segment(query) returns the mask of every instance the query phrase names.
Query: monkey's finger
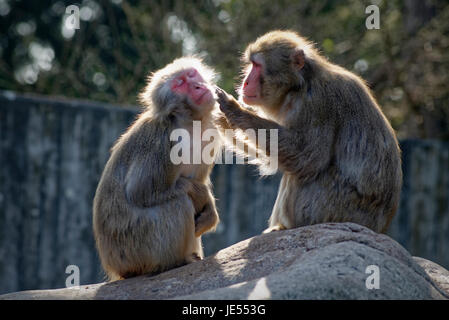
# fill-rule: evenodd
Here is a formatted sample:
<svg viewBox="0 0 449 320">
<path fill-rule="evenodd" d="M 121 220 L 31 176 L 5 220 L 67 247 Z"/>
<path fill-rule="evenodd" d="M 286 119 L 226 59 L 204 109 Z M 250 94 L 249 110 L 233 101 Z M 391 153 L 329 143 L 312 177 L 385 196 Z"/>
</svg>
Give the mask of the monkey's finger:
<svg viewBox="0 0 449 320">
<path fill-rule="evenodd" d="M 226 104 L 227 104 L 228 100 L 226 96 L 218 96 L 217 101 L 220 105 L 220 107 L 221 107 Z"/>
<path fill-rule="evenodd" d="M 215 88 L 215 92 L 218 94 L 223 95 L 221 94 L 226 94 L 226 92 L 221 88 L 215 85 L 214 88 Z"/>
<path fill-rule="evenodd" d="M 220 89 L 218 90 L 216 90 L 217 99 L 217 103 L 218 102 L 221 104 L 227 103 L 229 101 L 229 97 L 227 93 L 224 90 Z"/>
<path fill-rule="evenodd" d="M 217 102 L 219 103 L 219 107 L 222 112 L 227 116 L 229 116 L 233 109 L 235 111 L 235 107 L 239 105 L 237 104 L 236 106 L 236 102 L 233 96 L 228 94 L 227 92 L 220 88 L 216 86 L 216 87 Z"/>
<path fill-rule="evenodd" d="M 229 101 L 227 97 L 228 96 L 219 96 L 217 100 L 218 104 L 219 102 L 219 107 L 222 112 L 226 112 L 229 108 L 228 107 L 229 103 L 228 103 Z"/>
<path fill-rule="evenodd" d="M 229 100 L 228 94 L 222 89 L 217 86 L 215 88 L 215 92 L 218 98 L 217 101 L 221 104 Z"/>
</svg>

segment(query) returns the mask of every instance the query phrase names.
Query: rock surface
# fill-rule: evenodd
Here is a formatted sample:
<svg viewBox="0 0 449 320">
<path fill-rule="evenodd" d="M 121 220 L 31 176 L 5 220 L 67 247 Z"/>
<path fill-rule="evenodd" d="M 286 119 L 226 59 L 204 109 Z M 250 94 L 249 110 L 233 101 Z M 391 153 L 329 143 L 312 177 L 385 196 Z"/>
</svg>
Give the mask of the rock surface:
<svg viewBox="0 0 449 320">
<path fill-rule="evenodd" d="M 353 223 L 322 224 L 260 235 L 240 242 L 198 262 L 168 271 L 155 276 L 143 276 L 111 283 L 103 283 L 63 289 L 26 291 L 2 295 L 0 299 L 426 299 L 449 299 L 449 271 L 434 263 L 421 258 L 413 257 L 402 247 L 388 236 L 375 233 L 368 229 Z M 367 289 L 366 282 L 371 273 L 366 273 L 366 268 L 371 265 L 379 267 L 379 289 Z"/>
</svg>

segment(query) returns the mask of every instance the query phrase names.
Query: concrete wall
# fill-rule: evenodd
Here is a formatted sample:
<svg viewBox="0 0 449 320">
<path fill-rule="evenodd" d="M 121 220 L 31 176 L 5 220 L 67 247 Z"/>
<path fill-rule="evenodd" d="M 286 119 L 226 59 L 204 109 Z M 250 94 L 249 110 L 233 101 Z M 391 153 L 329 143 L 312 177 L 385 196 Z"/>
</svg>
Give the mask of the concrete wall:
<svg viewBox="0 0 449 320">
<path fill-rule="evenodd" d="M 81 284 L 103 281 L 103 275 L 95 249 L 91 226 L 91 204 L 100 175 L 109 156 L 109 148 L 134 119 L 138 110 L 96 103 L 28 96 L 22 96 L 0 91 L 0 293 L 31 289 L 65 287 L 66 267 L 73 264 L 80 268 Z M 449 268 L 449 144 L 436 141 L 426 141 L 406 140 L 401 142 L 403 153 L 404 185 L 400 208 L 388 233 L 415 255 L 430 259 Z M 206 254 L 210 255 L 220 249 L 259 233 L 265 228 L 275 199 L 280 178 L 279 174 L 261 179 L 253 167 L 240 165 L 217 165 L 213 171 L 212 179 L 221 221 L 216 233 L 207 235 L 203 239 Z"/>
</svg>

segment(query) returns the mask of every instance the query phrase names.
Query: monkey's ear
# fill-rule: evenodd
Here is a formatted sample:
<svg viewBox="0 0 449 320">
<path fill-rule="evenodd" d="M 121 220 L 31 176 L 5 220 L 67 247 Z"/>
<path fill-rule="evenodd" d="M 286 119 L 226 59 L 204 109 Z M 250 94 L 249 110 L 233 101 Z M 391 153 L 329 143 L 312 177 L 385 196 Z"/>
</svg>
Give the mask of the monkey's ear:
<svg viewBox="0 0 449 320">
<path fill-rule="evenodd" d="M 296 50 L 295 48 L 292 54 L 291 59 L 291 60 L 294 66 L 299 70 L 303 68 L 305 63 L 305 55 L 303 50 L 298 48 Z"/>
</svg>

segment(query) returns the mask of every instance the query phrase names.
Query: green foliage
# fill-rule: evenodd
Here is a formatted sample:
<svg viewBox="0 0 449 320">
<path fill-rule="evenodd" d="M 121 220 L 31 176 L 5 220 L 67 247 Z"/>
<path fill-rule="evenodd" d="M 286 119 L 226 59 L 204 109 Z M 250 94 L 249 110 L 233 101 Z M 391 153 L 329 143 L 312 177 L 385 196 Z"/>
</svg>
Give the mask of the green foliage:
<svg viewBox="0 0 449 320">
<path fill-rule="evenodd" d="M 448 75 L 449 16 L 448 1 L 412 1 L 308 0 L 215 0 L 190 2 L 177 0 L 166 1 L 162 0 L 144 1 L 106 0 L 52 1 L 0 0 L 0 88 L 23 92 L 32 92 L 124 104 L 136 104 L 136 96 L 144 84 L 146 76 L 182 54 L 196 54 L 201 56 L 220 73 L 219 85 L 231 92 L 239 84 L 241 71 L 240 56 L 247 44 L 265 32 L 275 29 L 293 29 L 315 42 L 324 55 L 334 62 L 361 75 L 368 83 L 386 114 L 401 137 L 443 138 L 449 140 L 449 96 L 447 87 Z M 367 30 L 365 26 L 365 7 L 373 3 L 378 4 L 380 9 L 380 30 Z M 80 8 L 80 30 L 64 30 L 65 8 L 73 4 Z"/>
</svg>

